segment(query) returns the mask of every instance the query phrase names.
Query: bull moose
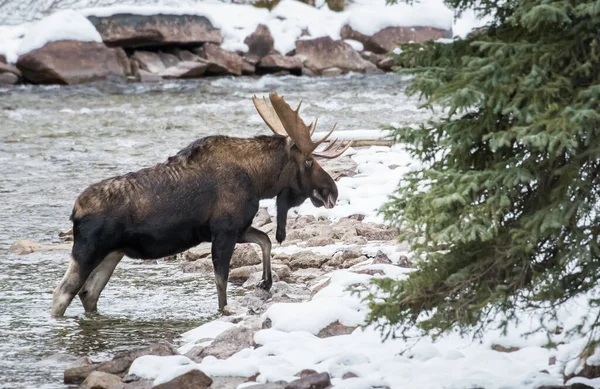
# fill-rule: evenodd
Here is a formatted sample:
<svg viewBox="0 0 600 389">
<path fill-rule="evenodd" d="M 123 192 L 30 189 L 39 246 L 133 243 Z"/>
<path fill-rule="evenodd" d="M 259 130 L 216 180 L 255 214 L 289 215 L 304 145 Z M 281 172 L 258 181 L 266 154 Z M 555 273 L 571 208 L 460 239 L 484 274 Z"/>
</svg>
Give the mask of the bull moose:
<svg viewBox="0 0 600 389">
<path fill-rule="evenodd" d="M 333 208 L 339 192 L 335 183 L 314 158 L 337 158 L 351 145 L 334 139 L 323 151 L 315 151 L 335 130 L 335 124 L 327 135 L 316 142 L 311 139 L 317 123 L 306 125 L 299 115 L 300 104 L 295 111 L 276 92 L 269 95 L 270 103 L 254 96 L 252 100 L 258 112 L 275 135 L 243 138 L 216 135 L 198 139 L 162 163 L 130 173 L 103 180 L 88 187 L 76 199 L 71 216 L 74 240 L 70 264 L 61 282 L 54 291 L 51 312 L 52 316 L 62 316 L 77 293 L 86 312 L 96 312 L 99 297 L 116 267 L 124 255 L 132 258 L 155 259 L 180 253 L 202 242 L 210 241 L 220 311 L 227 305 L 226 291 L 231 257 L 236 243 L 256 243 L 262 250 L 263 273 L 259 286 L 268 291 L 272 284 L 271 264 L 271 241 L 267 234 L 250 226 L 259 206 L 259 200 L 276 197 L 277 219 L 276 240 L 281 243 L 285 238 L 287 211 L 309 198 L 315 207 Z"/>
</svg>

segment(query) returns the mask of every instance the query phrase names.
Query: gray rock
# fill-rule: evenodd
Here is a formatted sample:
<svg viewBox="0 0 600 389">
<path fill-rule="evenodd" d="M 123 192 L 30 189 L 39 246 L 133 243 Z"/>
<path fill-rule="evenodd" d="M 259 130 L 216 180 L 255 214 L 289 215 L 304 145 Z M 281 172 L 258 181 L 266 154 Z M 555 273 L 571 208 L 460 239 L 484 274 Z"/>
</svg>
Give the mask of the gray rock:
<svg viewBox="0 0 600 389">
<path fill-rule="evenodd" d="M 329 68 L 322 70 L 322 76 L 331 77 L 335 77 L 340 75 L 343 73 L 342 69 L 341 69 L 337 67 L 332 67 L 330 68 Z"/>
<path fill-rule="evenodd" d="M 251 329 L 244 326 L 236 326 L 238 327 L 233 327 L 225 331 L 216 337 L 212 344 L 206 347 L 200 352 L 199 357 L 203 358 L 210 355 L 220 359 L 225 359 L 245 348 L 252 347 L 254 343 L 254 333 Z"/>
<path fill-rule="evenodd" d="M 270 54 L 261 59 L 260 63 L 258 65 L 258 69 L 265 73 L 274 73 L 282 71 L 288 71 L 293 74 L 301 75 L 302 66 L 302 62 L 299 58 L 295 57 L 285 56 L 278 54 Z"/>
<path fill-rule="evenodd" d="M 166 67 L 158 53 L 147 51 L 135 51 L 131 58 L 132 60 L 137 62 L 139 69 L 147 71 L 151 73 L 158 74 L 166 70 Z"/>
<path fill-rule="evenodd" d="M 303 378 L 289 382 L 285 387 L 285 389 L 324 389 L 332 385 L 331 384 L 330 377 L 328 373 L 324 372 L 324 373 L 315 374 L 307 376 Z"/>
<path fill-rule="evenodd" d="M 414 266 L 413 265 L 411 261 L 409 260 L 407 256 L 403 255 L 399 258 L 397 265 L 397 266 L 406 268 L 410 268 Z"/>
<path fill-rule="evenodd" d="M 242 57 L 236 53 L 228 52 L 217 45 L 209 43 L 204 45 L 200 48 L 195 50 L 196 53 L 211 64 L 205 73 L 209 74 L 218 75 L 230 74 L 239 76 L 242 75 L 243 63 Z"/>
<path fill-rule="evenodd" d="M 308 238 L 307 245 L 309 247 L 319 247 L 334 244 L 335 242 L 333 238 L 329 237 L 313 237 L 309 239 Z"/>
<path fill-rule="evenodd" d="M 104 17 L 88 16 L 90 21 L 97 29 L 105 43 L 110 46 L 131 47 L 171 45 L 213 43 L 220 44 L 223 40 L 219 29 L 214 28 L 210 21 L 205 16 L 189 15 L 169 15 L 165 14 L 147 15 L 123 14 L 125 13 Z"/>
<path fill-rule="evenodd" d="M 395 228 L 381 227 L 374 226 L 366 223 L 361 223 L 356 225 L 356 231 L 358 236 L 362 236 L 370 240 L 395 240 L 397 236 L 397 232 Z"/>
<path fill-rule="evenodd" d="M 303 62 L 304 66 L 316 74 L 321 74 L 325 69 L 334 68 L 339 68 L 343 73 L 351 71 L 363 72 L 368 68 L 376 67 L 373 64 L 365 60 L 348 44 L 341 40 L 334 41 L 329 36 L 314 39 L 300 40 L 296 40 L 296 55 L 302 55 L 307 58 Z"/>
<path fill-rule="evenodd" d="M 324 270 L 318 269 L 309 268 L 305 269 L 300 269 L 296 270 L 291 273 L 289 278 L 289 282 L 294 283 L 305 283 L 313 280 L 325 274 Z"/>
<path fill-rule="evenodd" d="M 180 79 L 199 78 L 203 76 L 206 71 L 210 66 L 208 62 L 200 60 L 202 61 L 184 61 L 180 62 L 176 65 L 168 68 L 160 72 L 159 75 L 164 78 L 169 79 Z"/>
<path fill-rule="evenodd" d="M 124 81 L 126 77 L 126 68 L 128 68 L 128 60 L 123 50 L 107 48 L 103 43 L 66 40 L 47 42 L 43 47 L 19 56 L 16 67 L 22 72 L 24 79 L 37 84 L 57 84 L 70 85 L 108 79 Z"/>
<path fill-rule="evenodd" d="M 265 384 L 260 384 L 251 386 L 250 388 L 255 389 L 284 389 L 286 388 L 285 384 L 279 383 L 267 383 Z"/>
<path fill-rule="evenodd" d="M 266 208 L 259 208 L 259 209 L 253 220 L 252 225 L 257 228 L 259 228 L 264 226 L 270 223 L 272 223 L 272 221 L 271 217 Z"/>
<path fill-rule="evenodd" d="M 119 376 L 103 372 L 95 371 L 90 373 L 90 374 L 80 386 L 79 389 L 112 389 L 117 385 L 121 384 L 121 379 Z"/>
<path fill-rule="evenodd" d="M 290 259 L 290 267 L 295 270 L 296 269 L 319 268 L 329 259 L 325 256 L 308 251 L 302 251 L 293 254 Z"/>
<path fill-rule="evenodd" d="M 247 381 L 247 377 L 239 377 L 226 376 L 222 377 L 211 377 L 213 381 L 211 388 L 218 389 L 236 389 L 241 384 Z"/>
<path fill-rule="evenodd" d="M 371 264 L 392 264 L 392 262 L 388 256 L 380 250 L 376 253 L 376 254 L 374 258 L 372 260 Z"/>
<path fill-rule="evenodd" d="M 181 265 L 183 273 L 197 273 L 195 272 L 208 273 L 213 272 L 213 266 L 211 257 L 206 257 L 190 262 L 185 262 Z"/>
<path fill-rule="evenodd" d="M 248 47 L 248 51 L 247 55 L 256 57 L 261 58 L 266 56 L 274 52 L 274 39 L 269 29 L 266 25 L 259 24 L 256 29 L 252 34 L 245 38 L 244 42 Z"/>
<path fill-rule="evenodd" d="M 162 61 L 166 68 L 177 66 L 177 63 L 178 65 L 180 61 L 179 59 L 176 55 L 159 51 L 158 53 L 160 57 L 161 61 Z"/>
<path fill-rule="evenodd" d="M 72 367 L 65 370 L 63 376 L 63 382 L 66 384 L 79 384 L 83 382 L 91 373 L 95 371 L 97 364 L 95 365 L 84 365 Z"/>
<path fill-rule="evenodd" d="M 163 78 L 162 76 L 151 73 L 145 70 L 138 70 L 137 74 L 138 74 L 137 80 L 140 82 L 145 83 L 151 83 L 160 82 Z"/>
<path fill-rule="evenodd" d="M 340 34 L 342 39 L 352 39 L 363 43 L 364 49 L 377 54 L 384 54 L 392 51 L 397 47 L 397 43 L 407 43 L 411 41 L 417 42 L 421 42 L 429 40 L 436 40 L 442 38 L 452 38 L 452 31 L 439 29 L 431 27 L 421 26 L 387 27 L 370 36 L 365 35 L 357 31 L 352 29 L 349 25 L 345 25 L 342 29 Z"/>
<path fill-rule="evenodd" d="M 211 386 L 213 380 L 208 376 L 201 371 L 195 369 L 177 377 L 170 381 L 153 387 L 153 389 L 205 389 Z"/>
<path fill-rule="evenodd" d="M 252 244 L 237 244 L 234 250 L 231 260 L 230 264 L 230 268 L 233 269 L 244 266 L 257 265 L 262 263 L 262 259 L 257 250 L 259 246 Z"/>
<path fill-rule="evenodd" d="M 247 289 L 252 289 L 256 288 L 258 284 L 262 279 L 262 270 L 258 270 L 260 271 L 253 272 L 248 278 L 241 286 Z M 279 273 L 273 266 L 272 270 L 272 274 L 273 282 L 279 282 L 280 280 Z M 289 275 L 290 271 L 288 267 L 287 270 L 281 270 L 284 267 L 280 268 L 282 273 Z"/>
<path fill-rule="evenodd" d="M 331 323 L 326 327 L 320 330 L 316 337 L 322 338 L 333 337 L 331 336 L 347 335 L 351 334 L 357 327 L 351 327 L 343 325 L 338 321 L 334 321 L 336 322 Z"/>
</svg>

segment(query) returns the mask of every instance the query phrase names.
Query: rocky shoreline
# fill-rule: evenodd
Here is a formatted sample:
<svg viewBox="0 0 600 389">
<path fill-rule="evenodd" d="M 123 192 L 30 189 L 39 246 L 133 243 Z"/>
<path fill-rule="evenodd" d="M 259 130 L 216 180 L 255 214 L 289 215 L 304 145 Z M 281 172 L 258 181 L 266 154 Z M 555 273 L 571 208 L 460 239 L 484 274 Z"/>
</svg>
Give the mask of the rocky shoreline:
<svg viewBox="0 0 600 389">
<path fill-rule="evenodd" d="M 222 46 L 224 39 L 220 29 L 215 27 L 208 18 L 200 15 L 174 14 L 143 15 L 127 13 L 116 13 L 109 16 L 79 16 L 87 23 L 92 25 L 100 35 L 101 41 L 92 41 L 60 39 L 49 41 L 40 47 L 20 55 L 14 64 L 8 64 L 6 58 L 0 54 L 0 86 L 21 83 L 70 85 L 103 80 L 122 82 L 158 82 L 165 79 L 185 79 L 227 75 L 238 76 L 248 76 L 269 74 L 282 75 L 334 76 L 351 72 L 358 72 L 371 74 L 391 71 L 395 60 L 389 55 L 399 43 L 418 42 L 452 37 L 452 31 L 427 26 L 385 27 L 370 35 L 363 34 L 346 23 L 339 32 L 340 39 L 335 40 L 328 36 L 311 37 L 309 29 L 305 29 L 295 42 L 295 48 L 288 52 L 280 52 L 275 49 L 275 39 L 268 26 L 261 24 L 243 40 L 248 50 L 228 50 Z"/>
</svg>

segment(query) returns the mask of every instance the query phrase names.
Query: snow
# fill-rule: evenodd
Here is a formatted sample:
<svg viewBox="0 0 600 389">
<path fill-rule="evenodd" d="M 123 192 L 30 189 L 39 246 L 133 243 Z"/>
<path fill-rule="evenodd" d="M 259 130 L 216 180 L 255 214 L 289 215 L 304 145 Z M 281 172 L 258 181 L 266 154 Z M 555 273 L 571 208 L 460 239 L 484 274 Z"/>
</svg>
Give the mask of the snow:
<svg viewBox="0 0 600 389">
<path fill-rule="evenodd" d="M 49 42 L 61 40 L 74 40 L 90 42 L 102 42 L 102 38 L 95 28 L 87 18 L 80 13 L 72 10 L 63 10 L 55 13 L 47 17 L 32 25 L 27 31 L 16 51 L 16 55 L 22 55 L 36 49 L 40 48 Z"/>
<path fill-rule="evenodd" d="M 186 342 L 185 344 L 178 349 L 178 353 L 184 354 L 196 345 L 204 345 L 211 342 L 215 338 L 223 332 L 235 326 L 233 323 L 221 321 L 212 321 L 204 324 L 181 335 L 181 339 Z"/>
</svg>

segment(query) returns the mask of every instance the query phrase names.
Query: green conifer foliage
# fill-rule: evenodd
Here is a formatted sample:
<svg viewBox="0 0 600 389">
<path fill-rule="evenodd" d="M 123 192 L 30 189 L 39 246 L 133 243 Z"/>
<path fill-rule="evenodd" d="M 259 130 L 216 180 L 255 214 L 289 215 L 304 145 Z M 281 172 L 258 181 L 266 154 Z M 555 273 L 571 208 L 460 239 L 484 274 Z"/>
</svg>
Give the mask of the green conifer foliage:
<svg viewBox="0 0 600 389">
<path fill-rule="evenodd" d="M 415 324 L 424 333 L 434 336 L 455 328 L 465 331 L 483 327 L 491 319 L 489 312 L 503 312 L 505 321 L 515 319 L 516 306 L 556 305 L 597 286 L 600 275 L 600 57 L 600 1 L 507 0 L 493 1 L 451 0 L 446 4 L 459 11 L 477 6 L 481 13 L 494 17 L 490 25 L 452 43 L 404 44 L 398 58 L 399 72 L 416 74 L 407 93 L 420 95 L 424 106 L 435 108 L 441 115 L 418 128 L 392 128 L 395 140 L 406 145 L 408 150 L 424 167 L 407 175 L 381 212 L 401 230 L 400 239 L 409 241 L 418 261 L 417 269 L 404 281 L 376 280 L 380 292 L 370 297 L 370 323 L 378 323 L 386 335 L 399 335 Z"/>
</svg>

